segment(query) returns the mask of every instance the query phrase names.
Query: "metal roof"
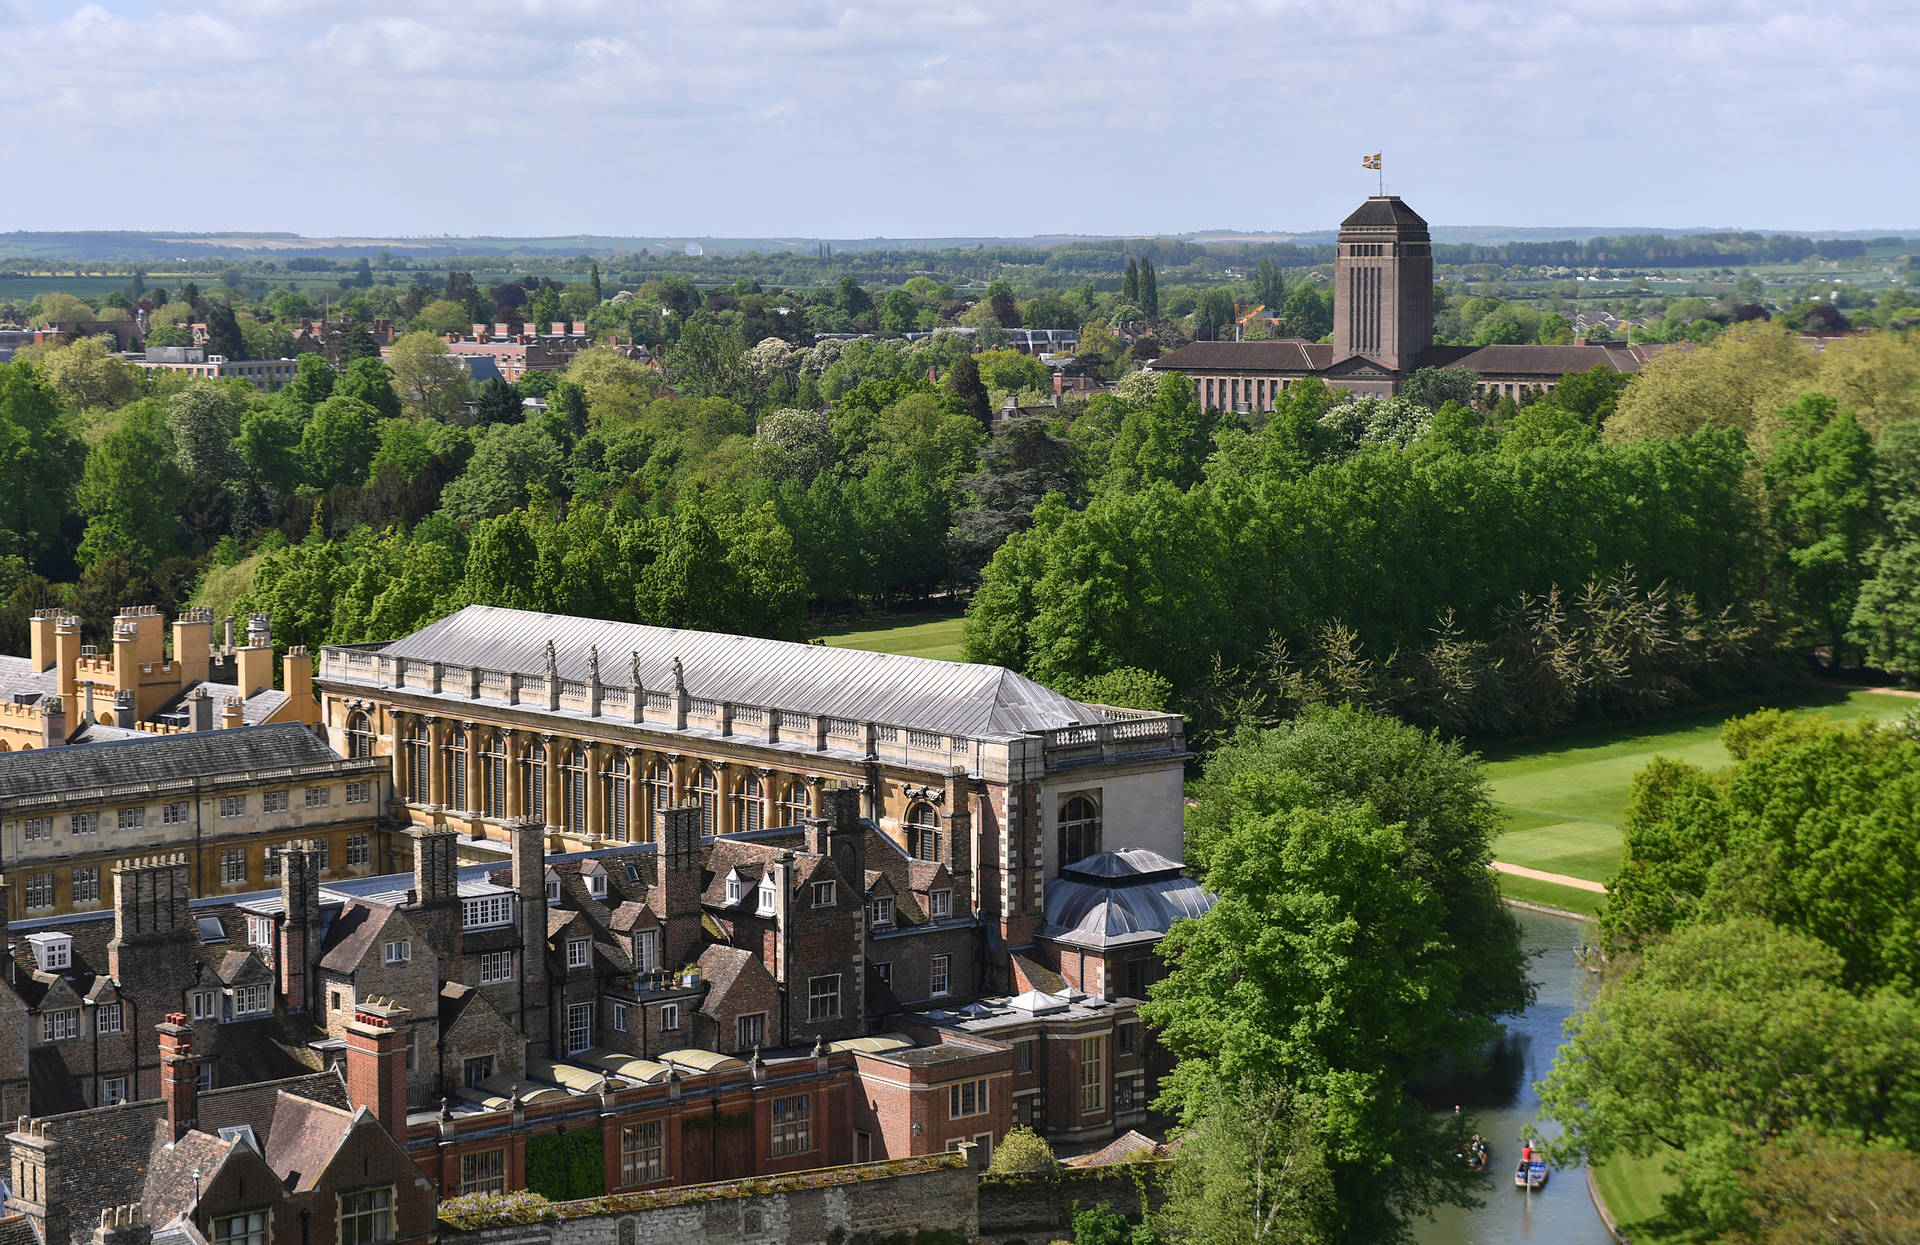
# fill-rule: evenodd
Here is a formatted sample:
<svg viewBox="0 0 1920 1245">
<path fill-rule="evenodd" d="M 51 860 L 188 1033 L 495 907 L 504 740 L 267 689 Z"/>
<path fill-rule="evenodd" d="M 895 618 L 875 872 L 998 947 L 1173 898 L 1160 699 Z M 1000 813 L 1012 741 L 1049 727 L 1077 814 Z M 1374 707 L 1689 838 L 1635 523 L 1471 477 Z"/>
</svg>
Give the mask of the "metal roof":
<svg viewBox="0 0 1920 1245">
<path fill-rule="evenodd" d="M 1178 871 L 1178 866 L 1150 852 L 1132 850 L 1122 853 L 1103 853 L 1075 863 L 1046 889 L 1044 923 L 1036 935 L 1047 939 L 1093 948 L 1157 941 L 1179 920 L 1204 914 L 1215 901 L 1199 884 Z M 1145 869 L 1149 862 L 1125 857 L 1149 857 L 1163 867 Z"/>
<path fill-rule="evenodd" d="M 800 643 L 472 605 L 377 650 L 386 656 L 453 663 L 529 675 L 545 675 L 547 642 L 554 645 L 557 672 L 563 679 L 584 680 L 588 675 L 589 650 L 597 647 L 603 683 L 625 687 L 635 653 L 642 685 L 651 690 L 672 689 L 674 661 L 679 660 L 688 693 L 697 698 L 887 724 L 953 736 L 991 738 L 1106 720 L 1104 713 L 1003 668 Z"/>
</svg>

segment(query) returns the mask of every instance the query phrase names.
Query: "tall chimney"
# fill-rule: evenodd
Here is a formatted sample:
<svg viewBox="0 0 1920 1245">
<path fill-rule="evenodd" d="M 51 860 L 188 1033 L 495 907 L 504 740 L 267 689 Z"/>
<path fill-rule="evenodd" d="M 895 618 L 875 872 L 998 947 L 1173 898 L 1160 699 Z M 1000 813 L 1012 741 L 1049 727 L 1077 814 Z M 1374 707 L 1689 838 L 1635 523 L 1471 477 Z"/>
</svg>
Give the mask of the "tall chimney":
<svg viewBox="0 0 1920 1245">
<path fill-rule="evenodd" d="M 63 611 L 56 609 L 41 609 L 34 612 L 30 621 L 30 652 L 32 668 L 35 673 L 47 671 L 55 666 L 57 653 L 55 637 L 57 625 Z"/>
<path fill-rule="evenodd" d="M 58 747 L 66 743 L 68 734 L 64 701 L 59 696 L 43 697 L 39 704 L 42 732 L 41 747 L 46 748 Z"/>
<path fill-rule="evenodd" d="M 193 732 L 201 732 L 213 730 L 214 725 L 212 694 L 203 687 L 195 690 L 188 698 L 188 729 Z"/>
<path fill-rule="evenodd" d="M 82 645 L 81 620 L 76 616 L 68 614 L 60 616 L 55 625 L 55 647 L 58 676 L 57 686 L 59 694 L 70 704 L 74 702 L 78 688 L 76 665 L 80 657 Z"/>
<path fill-rule="evenodd" d="M 224 698 L 220 723 L 221 729 L 235 729 L 244 726 L 244 711 L 243 700 L 238 697 Z"/>
<path fill-rule="evenodd" d="M 663 925 L 662 964 L 671 971 L 687 961 L 701 938 L 701 809 L 697 806 L 656 810 L 654 820 L 657 899 L 652 900 Z"/>
<path fill-rule="evenodd" d="M 281 892 L 284 915 L 279 931 L 280 941 L 276 958 L 281 990 L 287 1010 L 294 1013 L 305 1011 L 309 1006 L 309 980 L 312 954 L 318 950 L 320 911 L 319 899 L 320 873 L 317 844 L 305 840 L 287 843 L 281 850 Z"/>
<path fill-rule="evenodd" d="M 193 1033 L 184 1012 L 172 1012 L 158 1025 L 163 1096 L 172 1140 L 177 1140 L 197 1125 L 197 1066 L 192 1047 Z"/>
<path fill-rule="evenodd" d="M 185 688 L 196 682 L 203 682 L 209 679 L 213 632 L 213 617 L 210 607 L 199 606 L 184 609 L 173 623 L 173 660 L 179 675 L 179 686 Z"/>
<path fill-rule="evenodd" d="M 958 765 L 950 767 L 945 785 L 944 812 L 942 816 L 945 863 L 952 878 L 956 904 L 970 905 L 972 891 L 973 849 L 971 806 L 971 785 L 967 768 Z"/>
<path fill-rule="evenodd" d="M 413 828 L 413 901 L 409 906 L 409 915 L 422 927 L 440 962 L 440 979 L 457 980 L 460 976 L 461 941 L 464 911 L 458 892 L 458 833 L 443 826 Z"/>
<path fill-rule="evenodd" d="M 21 1214 L 40 1225 L 40 1239 L 51 1245 L 66 1245 L 70 1241 L 69 1218 L 64 1198 L 61 1143 L 48 1133 L 46 1124 L 22 1117 L 17 1130 L 6 1138 L 11 1152 L 10 1177 L 10 1194 L 5 1203 L 5 1210 Z"/>
<path fill-rule="evenodd" d="M 548 1016 L 550 1008 L 547 990 L 547 912 L 545 890 L 545 826 L 542 818 L 528 817 L 508 823 L 511 840 L 511 877 L 516 896 L 516 915 L 520 932 L 520 1029 L 528 1044 L 528 1058 L 551 1053 L 552 1045 Z"/>
<path fill-rule="evenodd" d="M 305 645 L 295 645 L 290 648 L 283 658 L 283 686 L 298 720 L 312 727 L 320 723 L 319 706 L 313 695 L 312 679 L 313 671 L 313 657 Z"/>
<path fill-rule="evenodd" d="M 272 648 L 269 616 L 262 612 L 249 615 L 246 645 L 237 650 L 237 681 L 240 698 L 250 697 L 257 692 L 272 689 Z"/>
<path fill-rule="evenodd" d="M 352 1020 L 345 1025 L 347 1047 L 346 1062 L 348 1100 L 357 1108 L 364 1106 L 389 1133 L 404 1144 L 407 1106 L 406 1062 L 407 1040 L 404 1017 L 410 1012 L 390 999 L 374 999 L 358 1006 Z"/>
<path fill-rule="evenodd" d="M 100 1220 L 92 1235 L 92 1245 L 149 1245 L 152 1238 L 151 1225 L 146 1222 L 144 1207 L 137 1203 L 105 1208 L 100 1211 Z"/>
</svg>

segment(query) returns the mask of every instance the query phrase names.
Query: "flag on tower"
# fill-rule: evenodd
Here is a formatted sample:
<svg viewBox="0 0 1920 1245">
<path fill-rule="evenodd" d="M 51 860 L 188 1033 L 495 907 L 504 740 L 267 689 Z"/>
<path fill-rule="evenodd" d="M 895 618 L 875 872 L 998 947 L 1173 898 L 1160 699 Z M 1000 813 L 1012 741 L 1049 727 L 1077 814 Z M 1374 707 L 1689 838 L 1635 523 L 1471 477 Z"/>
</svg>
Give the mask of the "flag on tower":
<svg viewBox="0 0 1920 1245">
<path fill-rule="evenodd" d="M 1363 156 L 1363 167 L 1370 169 L 1377 170 L 1382 169 L 1382 153 L 1374 153 L 1373 155 Z"/>
</svg>

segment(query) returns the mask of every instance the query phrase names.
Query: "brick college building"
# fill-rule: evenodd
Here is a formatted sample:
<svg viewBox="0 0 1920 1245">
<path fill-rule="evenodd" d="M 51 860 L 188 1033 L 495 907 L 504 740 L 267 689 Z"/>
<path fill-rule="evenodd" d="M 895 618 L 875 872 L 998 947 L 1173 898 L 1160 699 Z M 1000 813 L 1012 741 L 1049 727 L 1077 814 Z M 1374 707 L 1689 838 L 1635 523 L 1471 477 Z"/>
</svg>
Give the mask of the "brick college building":
<svg viewBox="0 0 1920 1245">
<path fill-rule="evenodd" d="M 185 1016 L 198 1087 L 209 1092 L 345 1067 L 364 1046 L 386 1052 L 363 1098 L 441 1194 L 521 1188 L 531 1147 L 580 1128 L 599 1129 L 609 1191 L 720 1179 L 995 1143 L 1014 1122 L 1030 1122 L 1063 1143 L 1094 1144 L 1142 1120 L 1157 1067 L 1134 1007 L 1157 969 L 1152 947 L 1171 920 L 1203 911 L 1208 900 L 1179 870 L 1182 721 L 1085 706 L 994 668 L 494 610 L 468 610 L 393 645 L 326 650 L 320 711 L 344 763 L 387 773 L 390 851 L 410 873 L 344 877 L 325 868 L 319 843 L 299 838 L 275 850 L 272 889 L 196 896 L 190 861 L 170 854 L 121 862 L 112 872 L 112 909 L 13 922 L 0 1001 L 0 1110 L 42 1117 L 144 1103 L 166 1092 L 165 1065 L 143 1041 L 158 1016 Z M 604 651 L 625 652 L 620 682 L 602 672 Z"/>
<path fill-rule="evenodd" d="M 1298 339 L 1196 342 L 1155 359 L 1149 367 L 1189 376 L 1204 407 L 1241 412 L 1271 411 L 1283 390 L 1309 376 L 1362 395 L 1391 395 L 1418 368 L 1463 367 L 1478 374 L 1480 399 L 1490 402 L 1504 396 L 1519 400 L 1551 391 L 1564 375 L 1600 367 L 1635 374 L 1658 347 L 1578 340 L 1572 345 L 1437 346 L 1433 342 L 1433 257 L 1428 224 L 1396 195 L 1370 196 L 1342 225 L 1337 240 L 1334 280 L 1334 327 L 1331 344 Z"/>
</svg>

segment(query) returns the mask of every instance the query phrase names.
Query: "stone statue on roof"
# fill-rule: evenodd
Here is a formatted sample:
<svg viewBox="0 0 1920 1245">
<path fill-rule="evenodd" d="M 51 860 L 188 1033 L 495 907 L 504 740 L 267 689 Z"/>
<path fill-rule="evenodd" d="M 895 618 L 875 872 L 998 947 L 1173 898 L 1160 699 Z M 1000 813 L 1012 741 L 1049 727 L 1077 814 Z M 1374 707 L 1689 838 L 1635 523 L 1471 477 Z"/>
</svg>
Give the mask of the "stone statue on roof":
<svg viewBox="0 0 1920 1245">
<path fill-rule="evenodd" d="M 630 683 L 633 688 L 640 689 L 642 685 L 640 673 L 639 653 L 635 650 L 630 653 Z"/>
<path fill-rule="evenodd" d="M 555 646 L 551 637 L 547 642 L 545 648 L 545 670 L 548 678 L 554 678 L 557 674 L 557 666 Z"/>
<path fill-rule="evenodd" d="M 684 679 L 684 673 L 681 660 L 677 655 L 672 662 L 672 674 L 675 693 L 683 694 L 687 691 Z"/>
<path fill-rule="evenodd" d="M 590 645 L 588 664 L 588 676 L 591 683 L 596 684 L 600 683 L 600 665 L 596 645 Z"/>
</svg>

